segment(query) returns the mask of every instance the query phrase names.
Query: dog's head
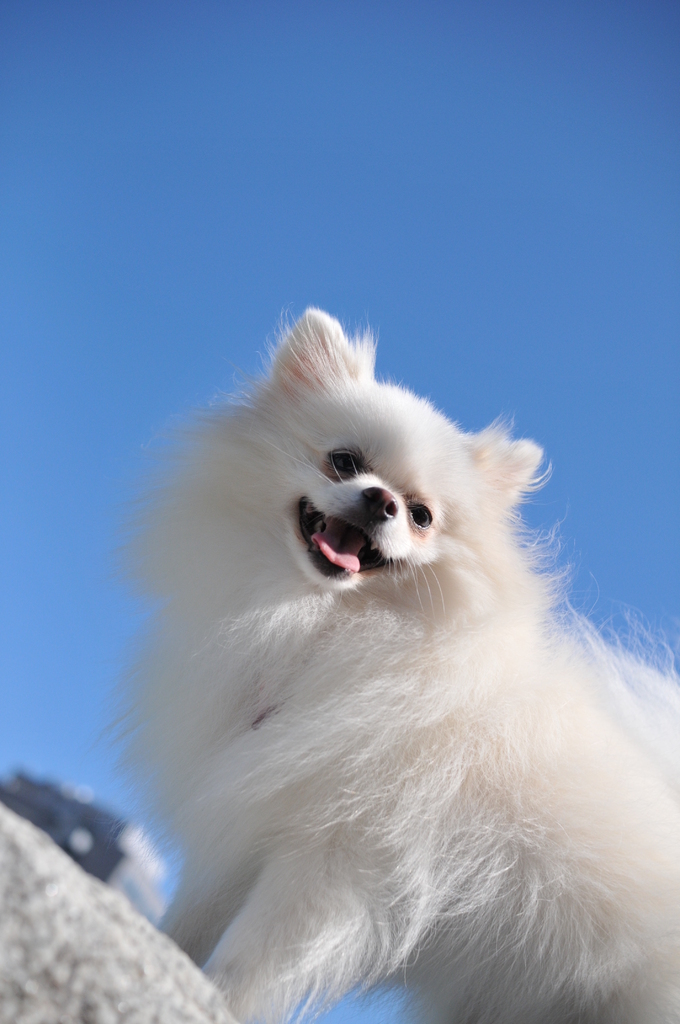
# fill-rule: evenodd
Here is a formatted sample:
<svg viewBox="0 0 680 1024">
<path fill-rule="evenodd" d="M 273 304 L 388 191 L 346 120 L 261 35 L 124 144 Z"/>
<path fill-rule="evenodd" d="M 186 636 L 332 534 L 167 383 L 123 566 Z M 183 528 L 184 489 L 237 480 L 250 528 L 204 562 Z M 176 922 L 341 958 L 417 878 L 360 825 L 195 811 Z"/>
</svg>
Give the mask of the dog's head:
<svg viewBox="0 0 680 1024">
<path fill-rule="evenodd" d="M 267 423 L 285 470 L 285 498 L 289 546 L 301 571 L 316 585 L 333 589 L 356 588 L 377 577 L 400 581 L 441 565 L 456 563 L 460 572 L 494 573 L 484 556 L 507 529 L 510 511 L 533 485 L 543 452 L 531 441 L 512 441 L 498 427 L 473 435 L 463 433 L 427 402 L 401 387 L 374 378 L 374 345 L 369 335 L 349 340 L 338 322 L 319 310 L 309 309 L 282 341 L 274 354 L 269 376 L 258 392 L 254 409 Z"/>
</svg>

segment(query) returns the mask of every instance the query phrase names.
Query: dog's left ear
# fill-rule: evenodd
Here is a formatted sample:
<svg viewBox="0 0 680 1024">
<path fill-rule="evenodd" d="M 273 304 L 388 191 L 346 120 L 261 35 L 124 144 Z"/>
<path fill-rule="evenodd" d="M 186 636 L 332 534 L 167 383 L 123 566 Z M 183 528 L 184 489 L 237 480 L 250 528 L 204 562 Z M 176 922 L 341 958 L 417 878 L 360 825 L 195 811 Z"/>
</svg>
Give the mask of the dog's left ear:
<svg viewBox="0 0 680 1024">
<path fill-rule="evenodd" d="M 348 380 L 370 379 L 373 375 L 374 357 L 374 347 L 369 338 L 351 342 L 347 339 L 339 322 L 321 310 L 309 307 L 280 344 L 275 354 L 271 374 L 273 381 L 279 383 L 290 395 L 296 395 L 302 390 L 319 390 L 331 388 Z"/>
<path fill-rule="evenodd" d="M 539 488 L 546 480 L 550 470 L 542 474 L 538 471 L 544 459 L 544 453 L 540 446 L 528 439 L 512 440 L 501 427 L 492 426 L 472 437 L 472 449 L 474 460 L 487 483 L 500 500 L 503 507 L 510 508 L 516 505 L 527 494 Z"/>
</svg>

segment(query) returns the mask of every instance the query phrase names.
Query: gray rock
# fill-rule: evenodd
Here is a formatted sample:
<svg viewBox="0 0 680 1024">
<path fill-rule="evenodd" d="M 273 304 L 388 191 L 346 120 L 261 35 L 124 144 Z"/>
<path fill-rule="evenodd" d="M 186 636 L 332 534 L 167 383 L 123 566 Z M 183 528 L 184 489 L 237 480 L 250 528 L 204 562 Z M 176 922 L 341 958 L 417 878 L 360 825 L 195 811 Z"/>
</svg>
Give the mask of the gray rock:
<svg viewBox="0 0 680 1024">
<path fill-rule="evenodd" d="M 0 1021 L 4 1024 L 235 1024 L 219 991 L 167 936 L 156 931 L 129 903 L 126 898 L 84 872 L 41 831 L 0 804 Z"/>
</svg>

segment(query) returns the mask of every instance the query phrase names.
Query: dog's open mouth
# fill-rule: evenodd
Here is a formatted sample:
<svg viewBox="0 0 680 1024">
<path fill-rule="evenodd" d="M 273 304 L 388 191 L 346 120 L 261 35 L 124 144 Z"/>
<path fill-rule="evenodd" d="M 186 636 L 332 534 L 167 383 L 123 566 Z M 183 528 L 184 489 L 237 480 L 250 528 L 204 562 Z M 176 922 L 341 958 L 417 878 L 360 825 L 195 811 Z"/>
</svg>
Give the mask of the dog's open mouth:
<svg viewBox="0 0 680 1024">
<path fill-rule="evenodd" d="M 317 568 L 325 575 L 338 577 L 381 567 L 387 564 L 387 560 L 373 544 L 365 532 L 357 526 L 340 518 L 326 515 L 318 510 L 309 499 L 302 497 L 299 503 L 299 523 L 302 536 L 306 543 Z"/>
</svg>

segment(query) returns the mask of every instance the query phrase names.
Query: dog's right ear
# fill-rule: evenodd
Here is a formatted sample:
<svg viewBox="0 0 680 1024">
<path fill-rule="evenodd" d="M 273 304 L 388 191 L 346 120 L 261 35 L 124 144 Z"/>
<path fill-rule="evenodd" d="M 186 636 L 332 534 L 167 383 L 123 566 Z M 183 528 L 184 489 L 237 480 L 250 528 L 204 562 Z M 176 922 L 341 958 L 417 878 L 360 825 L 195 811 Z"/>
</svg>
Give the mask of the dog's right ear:
<svg viewBox="0 0 680 1024">
<path fill-rule="evenodd" d="M 347 339 L 339 322 L 320 309 L 308 308 L 289 333 L 281 342 L 275 353 L 271 373 L 271 379 L 293 397 L 304 390 L 327 390 L 351 380 L 358 381 L 372 378 L 374 362 L 374 346 L 369 338 L 351 342 Z"/>
</svg>

